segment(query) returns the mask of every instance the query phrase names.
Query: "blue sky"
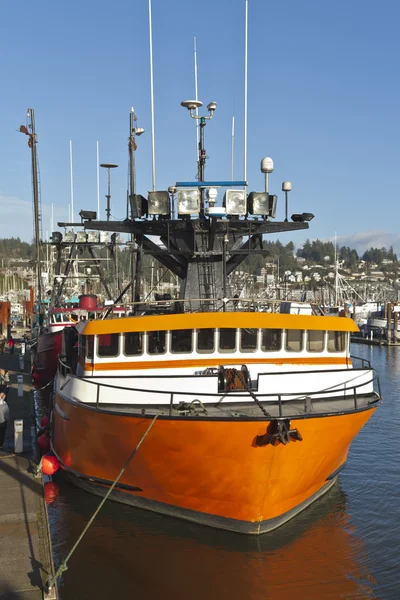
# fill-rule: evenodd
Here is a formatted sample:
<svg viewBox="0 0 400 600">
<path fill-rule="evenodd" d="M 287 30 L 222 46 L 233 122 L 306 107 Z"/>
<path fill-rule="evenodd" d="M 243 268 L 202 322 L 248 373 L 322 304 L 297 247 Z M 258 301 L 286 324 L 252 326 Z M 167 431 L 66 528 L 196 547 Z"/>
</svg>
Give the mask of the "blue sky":
<svg viewBox="0 0 400 600">
<path fill-rule="evenodd" d="M 339 242 L 361 247 L 392 244 L 400 252 L 400 237 L 398 232 L 397 167 L 400 161 L 400 82 L 398 70 L 400 4 L 394 0 L 377 3 L 369 0 L 337 0 L 334 4 L 318 0 L 249 0 L 248 189 L 264 189 L 259 160 L 265 156 L 273 157 L 276 169 L 270 178 L 270 191 L 279 194 L 278 219 L 285 218 L 281 181 L 291 180 L 290 211 L 315 213 L 308 235 L 311 239 L 338 236 Z M 137 153 L 137 191 L 144 194 L 151 189 L 151 141 L 148 18 L 148 0 L 53 3 L 46 0 L 35 4 L 24 0 L 3 4 L 0 34 L 0 237 L 17 236 L 30 241 L 32 232 L 30 152 L 18 128 L 25 123 L 27 107 L 34 108 L 39 142 L 43 233 L 50 230 L 50 205 L 54 203 L 56 220 L 67 220 L 70 197 L 69 166 L 69 139 L 73 142 L 75 210 L 97 208 L 96 165 L 96 140 L 100 145 L 100 162 L 115 162 L 120 166 L 112 175 L 112 213 L 115 218 L 124 218 L 127 181 L 127 142 L 130 106 L 135 106 L 139 126 L 145 128 Z M 205 105 L 213 99 L 219 104 L 213 121 L 206 127 L 207 179 L 230 178 L 231 142 L 231 118 L 235 115 L 235 178 L 243 178 L 243 144 L 244 0 L 205 0 L 201 3 L 190 0 L 153 0 L 153 51 L 155 98 L 156 188 L 165 189 L 175 181 L 193 179 L 196 172 L 195 125 L 179 102 L 194 97 L 193 38 L 197 37 L 199 96 Z M 106 174 L 101 172 L 101 206 L 104 219 Z M 300 233 L 291 236 L 298 246 L 307 236 Z"/>
</svg>

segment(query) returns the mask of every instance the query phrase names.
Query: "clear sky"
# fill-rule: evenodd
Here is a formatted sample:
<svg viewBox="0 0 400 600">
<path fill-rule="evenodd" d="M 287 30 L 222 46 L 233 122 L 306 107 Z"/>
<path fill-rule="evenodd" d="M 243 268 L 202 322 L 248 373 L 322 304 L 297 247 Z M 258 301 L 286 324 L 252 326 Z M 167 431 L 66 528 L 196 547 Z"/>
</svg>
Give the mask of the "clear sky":
<svg viewBox="0 0 400 600">
<path fill-rule="evenodd" d="M 354 246 L 391 245 L 400 251 L 397 175 L 400 156 L 399 1 L 339 0 L 330 3 L 324 0 L 249 0 L 248 147 L 248 189 L 263 190 L 260 161 L 265 155 L 274 158 L 275 170 L 270 179 L 270 191 L 279 195 L 278 218 L 284 219 L 283 180 L 291 180 L 290 212 L 314 212 L 308 236 L 312 239 L 338 236 L 339 242 Z M 37 2 L 19 1 L 2 3 L 0 31 L 0 237 L 18 236 L 29 241 L 32 237 L 32 205 L 30 155 L 26 137 L 16 131 L 26 120 L 26 108 L 35 108 L 40 171 L 44 234 L 50 230 L 50 205 L 54 203 L 55 220 L 67 220 L 70 198 L 69 141 L 73 142 L 74 210 L 97 208 L 96 141 L 100 144 L 100 162 L 116 162 L 120 167 L 112 173 L 112 215 L 124 219 L 127 182 L 129 118 L 130 106 L 135 107 L 139 126 L 147 130 L 139 140 L 137 154 L 137 191 L 145 195 L 151 188 L 151 140 L 148 11 L 148 0 Z M 155 103 L 156 189 L 165 189 L 177 180 L 193 180 L 196 173 L 196 143 L 194 122 L 179 103 L 194 96 L 193 38 L 197 37 L 199 97 L 205 104 L 214 100 L 219 104 L 213 120 L 206 126 L 207 179 L 231 178 L 231 119 L 235 117 L 235 178 L 243 178 L 244 0 L 153 0 L 153 48 Z M 106 173 L 101 170 L 101 219 L 105 216 Z M 307 236 L 300 232 L 291 236 L 298 246 Z M 288 235 L 281 235 L 281 242 L 289 241 Z"/>
</svg>

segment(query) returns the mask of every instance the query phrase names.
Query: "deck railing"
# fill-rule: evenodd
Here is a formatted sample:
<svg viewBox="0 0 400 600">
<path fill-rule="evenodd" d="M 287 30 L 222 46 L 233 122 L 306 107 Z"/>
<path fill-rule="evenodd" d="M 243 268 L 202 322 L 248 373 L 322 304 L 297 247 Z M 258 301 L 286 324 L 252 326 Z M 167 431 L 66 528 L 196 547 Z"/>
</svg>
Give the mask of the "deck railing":
<svg viewBox="0 0 400 600">
<path fill-rule="evenodd" d="M 346 381 L 342 386 L 331 389 L 323 389 L 304 392 L 296 396 L 293 392 L 276 393 L 256 393 L 252 390 L 240 392 L 206 393 L 197 391 L 190 394 L 186 391 L 154 390 L 116 385 L 109 383 L 100 383 L 89 378 L 75 376 L 70 373 L 70 367 L 59 359 L 59 372 L 62 378 L 68 378 L 61 385 L 60 390 L 64 389 L 68 383 L 76 380 L 96 387 L 95 392 L 92 396 L 93 402 L 85 401 L 85 405 L 99 410 L 101 404 L 107 404 L 107 401 L 101 399 L 102 391 L 107 390 L 123 391 L 136 396 L 136 401 L 131 404 L 142 405 L 137 402 L 137 394 L 147 396 L 152 395 L 161 398 L 157 404 L 169 407 L 169 416 L 183 401 L 187 402 L 188 396 L 192 397 L 192 401 L 196 399 L 207 401 L 207 405 L 211 404 L 215 406 L 234 400 L 251 401 L 255 395 L 257 399 L 265 408 L 278 405 L 279 418 L 283 416 L 284 405 L 288 403 L 304 403 L 304 412 L 314 412 L 306 409 L 314 403 L 318 403 L 347 400 L 353 398 L 354 411 L 362 408 L 359 401 L 366 397 L 371 397 L 368 405 L 377 403 L 382 399 L 379 378 L 375 370 L 370 368 L 352 369 L 350 373 L 371 373 L 371 378 L 350 386 Z M 320 371 L 307 371 L 307 377 Z M 282 377 L 291 373 L 281 373 L 272 375 Z M 152 405 L 149 406 L 150 413 Z"/>
</svg>

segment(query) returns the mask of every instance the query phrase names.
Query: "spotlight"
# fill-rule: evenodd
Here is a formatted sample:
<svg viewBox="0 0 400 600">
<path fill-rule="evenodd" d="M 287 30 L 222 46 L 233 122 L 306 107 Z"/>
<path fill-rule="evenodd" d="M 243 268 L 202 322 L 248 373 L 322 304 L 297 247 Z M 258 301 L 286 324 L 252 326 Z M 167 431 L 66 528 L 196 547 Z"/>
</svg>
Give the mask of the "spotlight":
<svg viewBox="0 0 400 600">
<path fill-rule="evenodd" d="M 304 213 L 300 214 L 293 214 L 291 217 L 292 221 L 295 222 L 307 222 L 311 221 L 314 217 L 315 216 L 311 213 Z"/>
<path fill-rule="evenodd" d="M 52 232 L 51 239 L 52 243 L 55 244 L 60 244 L 62 241 L 62 234 L 59 232 Z"/>
<path fill-rule="evenodd" d="M 96 211 L 89 211 L 81 210 L 79 214 L 82 219 L 92 220 L 96 220 L 97 216 L 97 215 Z"/>
<path fill-rule="evenodd" d="M 229 215 L 241 216 L 246 215 L 247 210 L 246 201 L 246 190 L 226 190 L 223 203 L 226 209 L 226 214 Z"/>
<path fill-rule="evenodd" d="M 188 188 L 184 189 L 179 189 L 177 193 L 178 199 L 178 214 L 187 215 L 199 213 L 200 209 L 200 193 L 198 188 Z"/>
<path fill-rule="evenodd" d="M 170 216 L 170 199 L 168 191 L 153 191 L 148 193 L 148 215 L 161 215 Z"/>
</svg>

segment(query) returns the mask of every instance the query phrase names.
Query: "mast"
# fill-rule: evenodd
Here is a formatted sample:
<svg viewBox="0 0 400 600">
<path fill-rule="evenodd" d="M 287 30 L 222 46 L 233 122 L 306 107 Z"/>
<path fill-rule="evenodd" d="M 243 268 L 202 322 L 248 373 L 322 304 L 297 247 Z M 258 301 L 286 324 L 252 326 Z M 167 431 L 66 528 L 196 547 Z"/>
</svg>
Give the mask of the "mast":
<svg viewBox="0 0 400 600">
<path fill-rule="evenodd" d="M 34 109 L 28 109 L 27 114 L 27 127 L 23 126 L 19 127 L 21 132 L 29 136 L 28 145 L 31 149 L 32 169 L 33 206 L 34 220 L 35 248 L 35 255 L 37 279 L 37 295 L 39 318 L 39 323 L 41 326 L 43 319 L 42 292 L 42 281 L 40 255 L 41 238 L 40 225 L 39 187 L 38 182 L 37 155 L 37 138 L 35 128 Z"/>
<path fill-rule="evenodd" d="M 150 81 L 151 103 L 151 136 L 152 158 L 152 191 L 156 191 L 155 157 L 155 150 L 154 127 L 154 97 L 153 74 L 153 58 L 152 35 L 152 15 L 151 0 L 149 0 L 148 6 L 149 16 L 149 42 L 150 64 Z"/>
<path fill-rule="evenodd" d="M 135 150 L 136 146 L 135 139 L 135 127 L 136 115 L 132 106 L 130 114 L 129 141 L 128 145 L 129 155 L 129 202 L 130 212 L 129 210 L 130 218 L 133 220 L 136 215 L 134 213 L 135 187 Z M 131 251 L 131 301 L 135 302 L 135 288 L 134 283 L 136 272 L 136 254 L 134 251 L 134 245 L 135 237 L 133 233 L 130 237 L 132 245 Z"/>
<path fill-rule="evenodd" d="M 244 84 L 244 180 L 247 181 L 247 101 L 248 93 L 247 89 L 248 81 L 248 0 L 246 0 L 245 5 L 245 61 Z"/>
</svg>

